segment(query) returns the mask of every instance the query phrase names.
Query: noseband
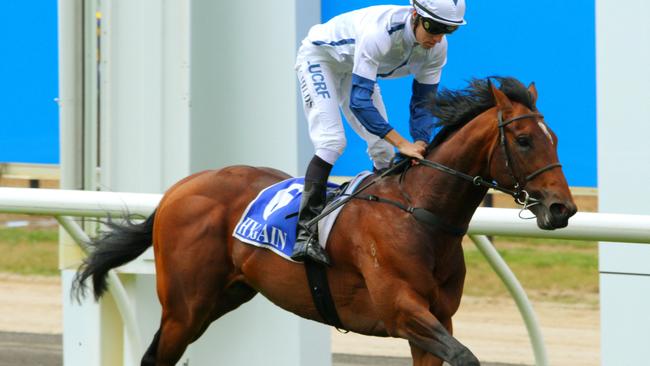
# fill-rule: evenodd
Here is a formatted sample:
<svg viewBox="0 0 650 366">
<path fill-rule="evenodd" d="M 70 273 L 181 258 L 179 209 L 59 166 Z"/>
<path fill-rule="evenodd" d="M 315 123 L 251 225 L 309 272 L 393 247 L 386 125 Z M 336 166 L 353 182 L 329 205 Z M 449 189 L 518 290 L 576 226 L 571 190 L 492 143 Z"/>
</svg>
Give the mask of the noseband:
<svg viewBox="0 0 650 366">
<path fill-rule="evenodd" d="M 514 183 L 514 189 L 510 189 L 506 188 L 495 181 L 488 181 L 480 176 L 472 176 L 458 171 L 441 164 L 425 159 L 419 160 L 419 164 L 439 170 L 471 182 L 477 186 L 482 186 L 506 193 L 513 197 L 517 203 L 524 206 L 523 209 L 540 203 L 538 199 L 533 198 L 524 188 L 528 182 L 545 172 L 555 168 L 561 167 L 561 163 L 552 163 L 533 172 L 525 177 L 522 185 L 516 177 L 513 168 L 512 159 L 506 142 L 505 127 L 512 123 L 523 119 L 532 118 L 544 118 L 540 113 L 531 113 L 520 115 L 504 121 L 502 113 L 499 109 L 497 114 L 499 134 L 499 143 L 506 158 L 505 164 L 508 170 L 508 172 Z"/>
</svg>

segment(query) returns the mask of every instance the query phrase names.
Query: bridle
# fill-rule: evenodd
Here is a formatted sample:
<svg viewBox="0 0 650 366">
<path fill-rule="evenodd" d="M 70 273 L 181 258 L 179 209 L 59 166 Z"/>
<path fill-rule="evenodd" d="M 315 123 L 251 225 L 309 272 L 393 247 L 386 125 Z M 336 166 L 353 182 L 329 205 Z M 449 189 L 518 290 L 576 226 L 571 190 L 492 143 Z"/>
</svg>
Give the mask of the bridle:
<svg viewBox="0 0 650 366">
<path fill-rule="evenodd" d="M 519 182 L 514 173 L 511 155 L 506 142 L 505 127 L 510 124 L 517 121 L 529 118 L 543 118 L 543 115 L 536 113 L 529 113 L 520 115 L 504 121 L 502 112 L 500 109 L 497 114 L 497 118 L 499 134 L 498 138 L 500 146 L 505 156 L 505 164 L 509 174 L 514 184 L 513 189 L 509 189 L 495 181 L 489 181 L 480 176 L 472 176 L 448 167 L 439 163 L 424 159 L 418 159 L 419 164 L 436 169 L 460 178 L 471 182 L 475 185 L 490 188 L 508 194 L 514 198 L 515 202 L 523 206 L 522 210 L 541 203 L 538 199 L 532 197 L 524 188 L 526 184 L 545 172 L 562 166 L 559 162 L 549 164 L 525 176 L 523 182 Z"/>
</svg>

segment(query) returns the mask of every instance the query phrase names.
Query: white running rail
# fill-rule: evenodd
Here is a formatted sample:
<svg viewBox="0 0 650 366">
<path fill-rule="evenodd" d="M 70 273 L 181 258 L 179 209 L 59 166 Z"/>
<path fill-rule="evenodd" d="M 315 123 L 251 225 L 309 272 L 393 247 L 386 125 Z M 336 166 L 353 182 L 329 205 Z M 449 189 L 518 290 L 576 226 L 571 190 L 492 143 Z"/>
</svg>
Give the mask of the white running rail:
<svg viewBox="0 0 650 366">
<path fill-rule="evenodd" d="M 485 235 L 511 236 L 639 243 L 650 243 L 650 216 L 619 214 L 591 213 L 579 213 L 572 217 L 567 228 L 551 231 L 539 230 L 534 220 L 524 220 L 519 218 L 519 209 L 478 208 L 470 224 L 468 234 L 504 283 L 516 302 L 528 330 L 537 366 L 548 366 L 548 360 L 540 329 L 533 309 L 521 285 Z M 54 216 L 70 234 L 82 247 L 86 239 L 85 234 L 68 216 L 83 217 L 123 217 L 126 213 L 146 217 L 152 213 L 163 195 L 157 194 L 145 194 L 21 188 L 0 188 L 0 212 L 11 213 Z M 133 350 L 139 350 L 142 341 L 134 321 L 134 315 L 123 288 L 117 276 L 113 274 L 110 278 L 109 290 L 117 303 L 126 328 L 134 340 Z"/>
</svg>

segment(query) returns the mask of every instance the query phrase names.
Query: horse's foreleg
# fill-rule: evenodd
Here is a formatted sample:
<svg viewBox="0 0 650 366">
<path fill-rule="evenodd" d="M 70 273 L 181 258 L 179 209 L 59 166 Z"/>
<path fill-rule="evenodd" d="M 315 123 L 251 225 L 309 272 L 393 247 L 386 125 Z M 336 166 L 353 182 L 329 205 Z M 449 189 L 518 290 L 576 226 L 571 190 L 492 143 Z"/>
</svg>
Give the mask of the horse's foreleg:
<svg viewBox="0 0 650 366">
<path fill-rule="evenodd" d="M 416 346 L 414 359 L 423 363 L 414 363 L 415 366 L 424 366 L 437 365 L 435 358 L 422 355 L 419 361 L 415 356 L 419 354 L 418 348 L 427 352 L 447 362 L 453 366 L 469 366 L 480 365 L 479 361 L 469 350 L 450 334 L 443 324 L 430 312 L 426 301 L 415 294 L 402 292 L 397 298 L 393 314 L 387 324 L 391 334 L 408 340 L 412 346 Z"/>
<path fill-rule="evenodd" d="M 411 353 L 413 361 L 413 366 L 443 366 L 443 360 L 426 351 L 411 342 L 410 345 Z"/>
<path fill-rule="evenodd" d="M 443 366 L 443 360 L 424 350 L 415 344 L 413 343 L 409 343 L 413 360 L 413 366 Z M 442 322 L 445 324 L 445 328 L 452 334 L 451 329 L 451 319 L 447 322 Z"/>
</svg>

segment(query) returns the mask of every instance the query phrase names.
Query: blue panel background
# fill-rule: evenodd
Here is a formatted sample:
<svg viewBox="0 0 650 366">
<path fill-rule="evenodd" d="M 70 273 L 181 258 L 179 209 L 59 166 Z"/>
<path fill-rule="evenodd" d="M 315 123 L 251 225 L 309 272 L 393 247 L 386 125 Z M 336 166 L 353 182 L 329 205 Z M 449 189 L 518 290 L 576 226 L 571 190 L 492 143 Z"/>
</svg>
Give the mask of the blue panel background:
<svg viewBox="0 0 650 366">
<path fill-rule="evenodd" d="M 468 24 L 449 37 L 448 63 L 443 72 L 441 87 L 455 89 L 465 87 L 467 79 L 492 75 L 514 76 L 525 83 L 535 81 L 539 94 L 538 107 L 551 127 L 559 137 L 559 152 L 569 184 L 573 186 L 596 187 L 596 91 L 595 56 L 595 5 L 593 1 L 522 1 L 518 0 L 480 1 L 468 0 L 466 17 Z M 381 80 L 380 84 L 391 124 L 404 136 L 408 136 L 408 106 L 411 78 L 393 80 Z M 348 146 L 333 170 L 334 175 L 351 175 L 370 166 L 365 144 L 345 123 Z M 398 4 L 407 5 L 409 1 L 374 1 L 362 0 L 344 1 L 322 0 L 322 20 L 326 21 L 340 13 L 368 6 L 382 4 Z"/>
<path fill-rule="evenodd" d="M 39 0 L 37 1 L 4 1 L 0 13 L 0 33 L 2 37 L 2 57 L 0 57 L 0 72 L 2 83 L 0 90 L 0 100 L 2 104 L 2 113 L 0 117 L 0 162 L 45 163 L 59 163 L 58 108 L 54 100 L 58 95 L 57 0 Z"/>
<path fill-rule="evenodd" d="M 469 0 L 466 18 L 469 24 L 449 38 L 449 61 L 443 72 L 442 87 L 462 88 L 468 78 L 492 75 L 512 75 L 525 82 L 535 81 L 540 94 L 539 107 L 560 139 L 559 151 L 569 183 L 574 186 L 596 187 L 596 119 L 594 2 L 532 1 L 503 0 L 495 2 Z M 0 125 L 0 162 L 58 163 L 58 109 L 54 101 L 58 93 L 57 22 L 57 2 L 53 0 L 40 0 L 35 2 L 5 2 L 0 17 L 0 32 L 3 36 L 3 56 L 0 61 L 3 86 L 0 90 L 3 109 Z M 408 103 L 411 79 L 380 80 L 391 123 L 404 135 L 408 135 Z M 370 166 L 363 142 L 348 128 L 348 148 L 333 170 L 335 175 L 351 175 Z M 322 0 L 323 22 L 342 12 L 378 4 L 408 4 L 408 1 L 379 1 L 357 0 L 342 1 Z"/>
</svg>

